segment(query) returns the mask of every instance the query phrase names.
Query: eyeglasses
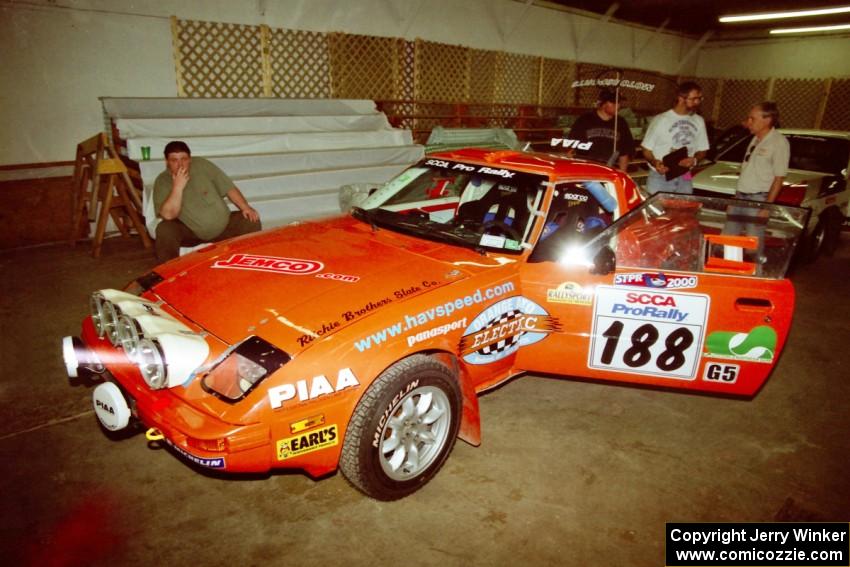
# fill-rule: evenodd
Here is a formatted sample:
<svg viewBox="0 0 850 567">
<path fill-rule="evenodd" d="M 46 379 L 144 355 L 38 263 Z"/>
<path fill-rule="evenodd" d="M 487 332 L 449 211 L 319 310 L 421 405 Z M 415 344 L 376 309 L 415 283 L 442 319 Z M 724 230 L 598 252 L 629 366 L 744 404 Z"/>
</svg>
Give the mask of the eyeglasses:
<svg viewBox="0 0 850 567">
<path fill-rule="evenodd" d="M 697 97 L 686 97 L 686 100 L 689 101 L 701 101 L 705 98 L 703 96 L 699 96 Z"/>
</svg>

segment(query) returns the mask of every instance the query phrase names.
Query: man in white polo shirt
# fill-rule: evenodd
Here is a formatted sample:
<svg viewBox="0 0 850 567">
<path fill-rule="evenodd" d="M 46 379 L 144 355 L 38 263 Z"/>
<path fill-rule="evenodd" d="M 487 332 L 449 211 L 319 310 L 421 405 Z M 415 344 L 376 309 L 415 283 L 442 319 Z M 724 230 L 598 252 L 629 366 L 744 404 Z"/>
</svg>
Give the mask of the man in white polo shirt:
<svg viewBox="0 0 850 567">
<path fill-rule="evenodd" d="M 790 157 L 790 146 L 788 140 L 776 129 L 780 115 L 775 102 L 762 102 L 752 107 L 747 119 L 747 127 L 753 135 L 743 160 L 737 186 L 736 198 L 773 203 L 781 189 L 784 178 L 787 174 Z"/>
<path fill-rule="evenodd" d="M 774 102 L 763 102 L 752 106 L 747 119 L 747 127 L 753 135 L 742 163 L 735 198 L 768 203 L 774 202 L 782 187 L 784 178 L 787 174 L 790 157 L 790 143 L 776 128 L 779 122 L 779 114 L 777 106 Z M 752 207 L 733 207 L 728 208 L 727 215 L 728 220 L 724 229 L 725 234 L 758 236 L 758 264 L 765 262 L 764 251 L 764 239 L 768 217 L 765 211 L 759 211 Z M 761 267 L 757 266 L 757 273 L 761 272 Z"/>
</svg>

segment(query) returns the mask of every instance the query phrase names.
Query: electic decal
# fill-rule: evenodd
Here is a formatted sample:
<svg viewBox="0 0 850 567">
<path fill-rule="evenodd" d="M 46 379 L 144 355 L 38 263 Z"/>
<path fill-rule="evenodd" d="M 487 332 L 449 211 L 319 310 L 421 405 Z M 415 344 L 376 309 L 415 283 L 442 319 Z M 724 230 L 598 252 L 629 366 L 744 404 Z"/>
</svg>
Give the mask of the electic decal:
<svg viewBox="0 0 850 567">
<path fill-rule="evenodd" d="M 698 283 L 698 276 L 668 276 L 661 272 L 653 273 L 636 272 L 632 273 L 616 274 L 614 280 L 614 285 L 623 285 L 639 287 L 644 287 L 668 289 L 684 289 L 697 287 Z"/>
<path fill-rule="evenodd" d="M 562 282 L 557 288 L 547 290 L 547 302 L 580 305 L 592 305 L 594 296 L 593 291 L 587 291 L 579 284 L 575 282 Z"/>
<path fill-rule="evenodd" d="M 306 454 L 330 447 L 338 445 L 338 432 L 336 423 L 318 430 L 298 435 L 277 441 L 276 446 L 277 459 L 280 461 Z"/>
<path fill-rule="evenodd" d="M 459 353 L 469 364 L 486 364 L 498 361 L 516 352 L 520 347 L 530 345 L 544 339 L 549 333 L 560 330 L 560 324 L 557 318 L 550 316 L 544 308 L 531 300 L 522 296 L 516 296 L 495 303 L 479 314 L 465 331 L 459 345 Z"/>
<path fill-rule="evenodd" d="M 313 274 L 322 270 L 324 266 L 320 261 L 245 254 L 233 254 L 229 259 L 216 261 L 211 267 L 216 268 L 237 269 L 281 273 L 293 275 L 304 275 Z"/>
<path fill-rule="evenodd" d="M 709 334 L 706 340 L 706 350 L 705 355 L 710 357 L 736 359 L 758 362 L 769 363 L 773 361 L 778 339 L 774 329 L 767 326 L 758 326 L 747 332 L 716 331 Z"/>
</svg>

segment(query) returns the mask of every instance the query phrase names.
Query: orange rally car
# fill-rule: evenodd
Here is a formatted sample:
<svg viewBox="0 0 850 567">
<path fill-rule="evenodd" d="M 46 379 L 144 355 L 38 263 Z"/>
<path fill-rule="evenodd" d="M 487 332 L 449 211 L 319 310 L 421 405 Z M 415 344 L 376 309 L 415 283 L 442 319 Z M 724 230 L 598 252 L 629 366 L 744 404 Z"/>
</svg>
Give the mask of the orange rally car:
<svg viewBox="0 0 850 567">
<path fill-rule="evenodd" d="M 658 194 L 644 202 L 630 178 L 608 167 L 546 155 L 472 149 L 431 155 L 374 192 L 348 215 L 276 229 L 211 245 L 170 262 L 131 283 L 124 291 L 106 289 L 95 292 L 80 337 L 64 337 L 63 352 L 69 376 L 94 372 L 105 378 L 93 391 L 94 409 L 103 426 L 112 431 L 143 423 L 150 439 L 161 439 L 184 458 L 201 467 L 232 472 L 261 472 L 276 468 L 297 468 L 319 477 L 339 468 L 352 484 L 374 499 L 391 500 L 411 494 L 437 473 L 458 437 L 474 445 L 481 443 L 477 394 L 526 371 L 748 396 L 760 389 L 778 358 L 791 322 L 795 292 L 784 274 L 808 216 L 806 209 L 717 198 Z"/>
</svg>

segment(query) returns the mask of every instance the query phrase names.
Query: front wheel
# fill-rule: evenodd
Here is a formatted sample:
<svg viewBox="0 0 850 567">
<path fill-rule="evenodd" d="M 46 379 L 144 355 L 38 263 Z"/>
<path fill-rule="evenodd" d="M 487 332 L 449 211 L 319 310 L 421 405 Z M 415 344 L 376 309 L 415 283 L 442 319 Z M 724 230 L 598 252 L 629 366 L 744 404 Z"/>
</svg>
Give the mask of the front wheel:
<svg viewBox="0 0 850 567">
<path fill-rule="evenodd" d="M 830 256 L 834 253 L 840 239 L 840 234 L 843 217 L 836 209 L 831 208 L 822 212 L 815 228 L 809 238 L 809 244 L 806 258 L 809 262 L 813 262 L 822 254 Z"/>
<path fill-rule="evenodd" d="M 444 365 L 425 355 L 416 355 L 392 365 L 371 385 L 355 409 L 345 437 L 340 462 L 340 470 L 354 486 L 373 498 L 387 501 L 402 498 L 412 493 L 428 482 L 439 470 L 453 448 L 459 427 L 462 399 L 457 380 L 452 371 Z"/>
</svg>

